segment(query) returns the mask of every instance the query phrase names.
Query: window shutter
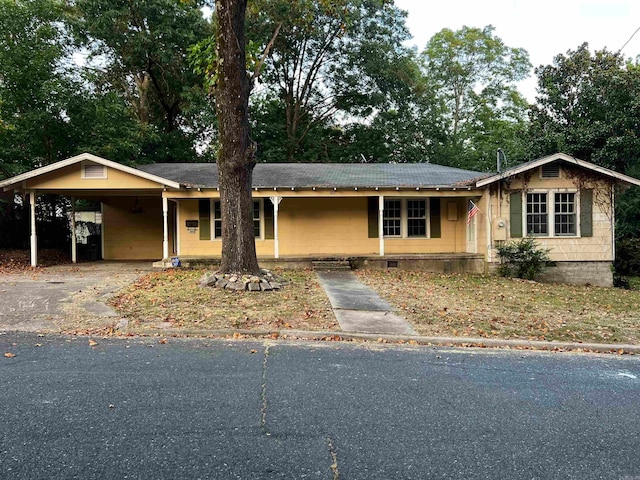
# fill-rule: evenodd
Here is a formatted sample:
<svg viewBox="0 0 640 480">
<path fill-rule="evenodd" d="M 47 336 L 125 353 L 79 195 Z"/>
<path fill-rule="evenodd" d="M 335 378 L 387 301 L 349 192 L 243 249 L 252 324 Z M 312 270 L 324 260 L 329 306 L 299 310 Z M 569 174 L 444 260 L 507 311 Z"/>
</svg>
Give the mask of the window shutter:
<svg viewBox="0 0 640 480">
<path fill-rule="evenodd" d="M 274 239 L 274 208 L 273 204 L 269 198 L 265 198 L 263 201 L 264 223 L 264 227 L 265 239 Z"/>
<path fill-rule="evenodd" d="M 430 198 L 429 202 L 430 228 L 430 238 L 441 238 L 441 202 L 439 198 Z"/>
<path fill-rule="evenodd" d="M 519 191 L 510 193 L 510 234 L 511 238 L 520 238 L 523 236 L 522 231 L 522 195 L 521 191 Z"/>
<path fill-rule="evenodd" d="M 368 197 L 368 238 L 378 238 L 379 234 L 378 229 L 379 205 L 379 197 Z"/>
<path fill-rule="evenodd" d="M 580 233 L 582 237 L 593 237 L 593 221 L 592 219 L 593 189 L 582 189 L 580 192 Z"/>
<path fill-rule="evenodd" d="M 200 199 L 199 202 L 199 240 L 211 240 L 211 203 L 209 199 Z"/>
</svg>

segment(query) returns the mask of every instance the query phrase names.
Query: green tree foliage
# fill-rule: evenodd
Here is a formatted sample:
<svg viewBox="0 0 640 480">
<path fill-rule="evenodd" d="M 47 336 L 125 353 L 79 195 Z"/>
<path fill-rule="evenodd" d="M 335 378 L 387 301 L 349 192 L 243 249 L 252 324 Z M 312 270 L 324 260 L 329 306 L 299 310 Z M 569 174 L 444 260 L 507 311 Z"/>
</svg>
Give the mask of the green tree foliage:
<svg viewBox="0 0 640 480">
<path fill-rule="evenodd" d="M 575 50 L 556 56 L 552 65 L 539 67 L 536 71 L 538 78 L 538 90 L 537 103 L 531 110 L 532 136 L 537 154 L 545 154 L 554 151 L 562 151 L 606 167 L 623 172 L 636 163 L 639 155 L 638 122 L 640 118 L 640 69 L 638 65 L 628 64 L 620 53 L 612 53 L 605 50 L 596 52 L 592 55 L 586 42 Z"/>
<path fill-rule="evenodd" d="M 394 108 L 411 96 L 418 78 L 412 51 L 403 47 L 402 42 L 408 38 L 404 13 L 387 0 L 257 0 L 249 4 L 247 22 L 251 43 L 263 52 L 271 42 L 260 80 L 262 85 L 256 89 L 253 100 L 255 124 L 270 126 L 254 129 L 254 137 L 261 146 L 259 154 L 261 160 L 278 161 L 334 161 L 343 159 L 334 155 L 341 143 L 349 141 L 348 133 L 340 134 L 343 126 L 376 116 L 378 112 Z"/>
<path fill-rule="evenodd" d="M 434 123 L 441 132 L 434 138 L 433 161 L 459 167 L 489 170 L 494 168 L 497 148 L 502 148 L 514 161 L 526 156 L 526 146 L 520 140 L 526 131 L 526 120 L 527 102 L 517 90 L 516 83 L 528 76 L 531 66 L 525 49 L 508 47 L 494 33 L 494 29 L 491 25 L 480 29 L 466 26 L 459 30 L 444 29 L 431 38 L 422 55 L 425 76 L 436 103 L 428 113 L 437 116 Z"/>
<path fill-rule="evenodd" d="M 126 0 L 76 0 L 72 2 L 71 23 L 78 45 L 89 53 L 88 60 L 95 69 L 92 80 L 109 96 L 115 94 L 125 101 L 131 115 L 138 125 L 133 143 L 139 145 L 138 160 L 148 157 L 146 161 L 192 161 L 197 159 L 196 145 L 203 145 L 212 134 L 213 109 L 201 87 L 203 78 L 194 73 L 187 60 L 187 53 L 190 46 L 212 34 L 211 25 L 204 19 L 200 8 L 202 2 L 195 0 L 141 0 L 134 2 Z"/>
<path fill-rule="evenodd" d="M 62 3 L 57 0 L 1 0 L 0 5 L 0 24 L 3 28 L 0 40 L 0 160 L 4 174 L 16 174 L 31 168 L 48 164 L 61 158 L 69 153 L 68 126 L 70 122 L 66 109 L 69 98 L 79 87 L 70 74 L 68 66 L 63 62 L 69 51 L 67 38 L 61 22 L 63 16 Z"/>
</svg>

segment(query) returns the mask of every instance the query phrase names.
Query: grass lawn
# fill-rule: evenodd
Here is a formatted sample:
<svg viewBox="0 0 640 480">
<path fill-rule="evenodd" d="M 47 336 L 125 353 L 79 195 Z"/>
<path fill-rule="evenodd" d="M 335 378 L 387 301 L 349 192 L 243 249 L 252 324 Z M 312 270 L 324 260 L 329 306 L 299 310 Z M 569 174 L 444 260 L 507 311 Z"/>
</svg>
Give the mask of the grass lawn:
<svg viewBox="0 0 640 480">
<path fill-rule="evenodd" d="M 640 291 L 596 287 L 538 283 L 516 279 L 478 275 L 447 275 L 402 271 L 357 271 L 360 280 L 375 290 L 397 308 L 398 312 L 410 321 L 419 334 L 433 336 L 463 336 L 556 341 L 574 341 L 612 343 L 640 343 Z"/>
<path fill-rule="evenodd" d="M 201 287 L 197 284 L 207 269 L 173 269 L 147 274 L 113 298 L 110 303 L 121 314 L 128 318 L 132 328 L 165 326 L 174 328 L 211 330 L 220 329 L 230 329 L 259 331 L 278 330 L 288 328 L 310 330 L 337 330 L 338 326 L 327 297 L 312 271 L 274 271 L 292 282 L 279 291 L 267 292 L 238 292 L 209 287 Z"/>
</svg>

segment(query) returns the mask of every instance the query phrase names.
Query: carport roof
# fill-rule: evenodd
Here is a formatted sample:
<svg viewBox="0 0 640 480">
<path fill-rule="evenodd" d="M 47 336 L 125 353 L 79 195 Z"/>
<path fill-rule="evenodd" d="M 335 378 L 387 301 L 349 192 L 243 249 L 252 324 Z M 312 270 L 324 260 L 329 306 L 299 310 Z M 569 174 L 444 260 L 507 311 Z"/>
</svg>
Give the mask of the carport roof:
<svg viewBox="0 0 640 480">
<path fill-rule="evenodd" d="M 460 186 L 474 186 L 477 179 L 484 177 L 483 173 L 428 163 L 402 164 L 356 164 L 284 163 L 266 164 L 256 164 L 253 174 L 253 188 L 415 188 L 448 188 Z M 150 174 L 171 180 L 192 188 L 218 188 L 218 172 L 217 165 L 213 163 L 200 164 L 182 163 L 160 163 L 140 166 L 139 169 Z"/>
</svg>

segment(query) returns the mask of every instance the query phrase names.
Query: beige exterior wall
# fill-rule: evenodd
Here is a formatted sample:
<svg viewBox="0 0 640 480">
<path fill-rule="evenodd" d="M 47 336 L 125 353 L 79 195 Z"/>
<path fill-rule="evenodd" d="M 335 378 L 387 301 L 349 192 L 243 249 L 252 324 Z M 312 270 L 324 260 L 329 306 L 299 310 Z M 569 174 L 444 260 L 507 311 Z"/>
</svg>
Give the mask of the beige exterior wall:
<svg viewBox="0 0 640 480">
<path fill-rule="evenodd" d="M 82 164 L 85 162 L 80 162 L 39 176 L 26 181 L 26 189 L 45 190 L 105 190 L 148 189 L 161 190 L 162 186 L 155 182 L 111 168 L 105 166 L 106 172 L 106 178 L 82 178 Z"/>
<path fill-rule="evenodd" d="M 108 260 L 133 260 L 162 259 L 163 228 L 162 203 L 160 197 L 111 197 L 103 200 L 103 215 L 102 219 L 103 237 L 103 259 Z M 140 213 L 132 213 L 132 208 L 136 204 L 143 209 Z"/>
<path fill-rule="evenodd" d="M 351 192 L 349 196 L 332 196 L 313 197 L 299 195 L 284 197 L 279 205 L 279 253 L 281 257 L 288 256 L 370 256 L 379 254 L 379 238 L 368 238 L 368 199 L 372 192 Z M 467 252 L 466 199 L 459 197 L 441 198 L 441 238 L 385 238 L 385 254 L 390 255 L 434 253 L 458 253 Z M 221 243 L 219 239 L 201 240 L 198 230 L 191 234 L 186 227 L 186 220 L 199 220 L 198 199 L 177 199 L 178 211 L 178 240 L 180 256 L 221 256 Z M 270 257 L 274 255 L 275 240 L 271 239 L 256 239 L 257 256 Z M 478 232 L 483 231 L 482 222 L 478 220 Z M 270 202 L 269 198 L 256 195 L 255 198 L 263 198 L 264 202 Z M 398 198 L 402 196 L 396 192 L 388 197 Z M 449 218 L 449 210 L 454 214 Z"/>
<path fill-rule="evenodd" d="M 612 261 L 614 256 L 613 245 L 613 211 L 611 201 L 611 186 L 609 182 L 603 181 L 591 181 L 582 188 L 593 188 L 592 221 L 592 236 L 588 237 L 539 237 L 535 237 L 540 245 L 551 250 L 549 254 L 553 261 Z M 497 193 L 497 185 L 492 190 L 492 230 L 495 238 L 500 238 L 498 222 L 505 222 L 506 240 L 520 240 L 511 238 L 509 209 L 510 193 L 515 190 L 524 189 L 528 192 L 543 191 L 551 190 L 555 192 L 579 192 L 578 183 L 561 168 L 559 179 L 540 179 L 538 168 L 534 170 L 529 178 L 525 182 L 522 176 L 514 179 L 507 187 L 502 187 L 499 201 Z M 577 215 L 578 231 L 580 231 L 579 212 Z M 526 215 L 526 203 L 523 199 L 523 211 Z M 575 199 L 579 206 L 579 198 Z"/>
<path fill-rule="evenodd" d="M 280 204 L 279 221 L 280 255 L 374 255 L 378 253 L 379 242 L 377 238 L 368 238 L 367 197 L 358 198 L 285 198 Z"/>
</svg>

